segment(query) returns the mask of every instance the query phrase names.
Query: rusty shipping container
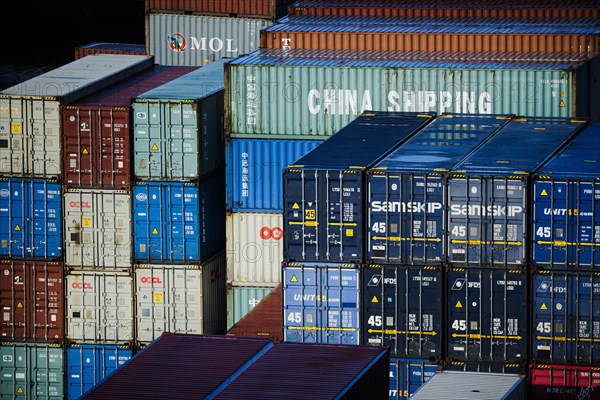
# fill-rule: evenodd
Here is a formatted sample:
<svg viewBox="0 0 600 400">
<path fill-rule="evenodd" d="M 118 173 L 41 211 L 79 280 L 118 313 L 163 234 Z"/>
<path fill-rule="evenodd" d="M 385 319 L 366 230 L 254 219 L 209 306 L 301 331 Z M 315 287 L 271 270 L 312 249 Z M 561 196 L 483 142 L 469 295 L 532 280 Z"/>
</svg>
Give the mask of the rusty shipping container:
<svg viewBox="0 0 600 400">
<path fill-rule="evenodd" d="M 149 13 L 166 13 L 189 14 L 205 15 L 226 16 L 244 18 L 261 18 L 274 20 L 287 14 L 288 8 L 294 0 L 220 0 L 210 1 L 188 0 L 148 0 L 146 3 L 146 11 Z"/>
<path fill-rule="evenodd" d="M 598 26 L 588 27 L 564 27 L 562 21 L 557 20 L 552 24 L 542 24 L 530 26 L 523 24 L 516 24 L 506 27 L 506 23 L 488 24 L 471 23 L 468 19 L 457 23 L 383 24 L 356 23 L 354 19 L 344 22 L 343 17 L 332 21 L 325 19 L 320 23 L 277 23 L 260 31 L 260 48 L 277 49 L 367 50 L 418 51 L 444 51 L 497 52 L 537 52 L 567 52 L 588 54 L 600 51 L 600 30 Z"/>
<path fill-rule="evenodd" d="M 17 341 L 62 343 L 65 335 L 64 308 L 65 296 L 63 282 L 63 264 L 58 262 L 1 260 L 0 265 L 0 307 L 2 311 L 2 317 L 0 321 L 0 336 L 3 341 Z"/>
<path fill-rule="evenodd" d="M 75 47 L 74 56 L 75 60 L 82 58 L 89 55 L 100 54 L 117 54 L 140 55 L 147 55 L 146 49 L 144 44 L 124 43 L 98 42 L 85 45 Z"/>
<path fill-rule="evenodd" d="M 279 284 L 247 314 L 243 317 L 232 327 L 225 334 L 229 336 L 266 338 L 275 342 L 279 342 L 283 341 L 283 315 L 282 292 L 282 285 Z"/>
<path fill-rule="evenodd" d="M 180 77 L 200 67 L 170 66 L 160 66 L 156 65 L 151 68 L 62 108 L 63 183 L 68 187 L 84 187 L 129 189 L 131 185 L 131 119 L 132 99 L 139 95 Z"/>
</svg>

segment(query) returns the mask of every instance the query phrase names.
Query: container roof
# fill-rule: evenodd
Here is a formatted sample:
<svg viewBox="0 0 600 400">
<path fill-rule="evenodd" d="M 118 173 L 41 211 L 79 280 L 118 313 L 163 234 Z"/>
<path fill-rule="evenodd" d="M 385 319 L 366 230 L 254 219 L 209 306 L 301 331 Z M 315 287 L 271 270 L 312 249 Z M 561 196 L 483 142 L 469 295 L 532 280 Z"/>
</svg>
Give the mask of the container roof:
<svg viewBox="0 0 600 400">
<path fill-rule="evenodd" d="M 474 372 L 442 371 L 432 376 L 429 380 L 414 393 L 411 399 L 416 400 L 426 400 L 447 398 L 449 391 L 452 393 L 452 398 L 464 400 L 476 400 L 503 399 L 510 394 L 514 394 L 514 399 L 521 399 L 525 394 L 524 390 L 525 385 L 522 376 L 511 374 L 486 373 Z"/>
</svg>

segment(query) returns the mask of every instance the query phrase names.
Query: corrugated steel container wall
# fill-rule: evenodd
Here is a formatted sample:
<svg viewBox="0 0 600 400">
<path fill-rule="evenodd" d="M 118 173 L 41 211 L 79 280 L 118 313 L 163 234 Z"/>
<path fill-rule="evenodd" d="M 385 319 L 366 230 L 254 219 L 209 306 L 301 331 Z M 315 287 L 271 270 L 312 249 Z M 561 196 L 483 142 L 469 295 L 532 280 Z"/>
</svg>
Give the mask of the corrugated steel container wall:
<svg viewBox="0 0 600 400">
<path fill-rule="evenodd" d="M 554 400 L 558 398 L 565 400 L 591 400 L 595 399 L 600 388 L 600 368 L 596 367 L 556 365 L 531 364 L 529 371 L 529 396 L 537 400 Z"/>
<path fill-rule="evenodd" d="M 65 265 L 82 269 L 119 270 L 127 270 L 131 268 L 132 252 L 132 239 L 131 192 L 123 190 L 81 189 L 68 189 L 63 197 L 64 201 L 64 239 Z"/>
<path fill-rule="evenodd" d="M 67 104 L 153 66 L 153 57 L 134 55 L 112 55 L 100 54 L 76 60 L 0 92 L 0 172 L 14 176 L 23 176 L 47 178 L 58 178 L 61 174 L 61 105 Z"/>
<path fill-rule="evenodd" d="M 243 317 L 246 315 L 270 293 L 273 291 L 273 287 L 235 286 L 227 289 L 227 329 L 229 329 Z"/>
<path fill-rule="evenodd" d="M 295 263 L 284 263 L 282 267 L 284 340 L 290 342 L 352 344 L 360 344 L 361 326 L 360 315 L 361 309 L 360 270 L 357 264 Z"/>
<path fill-rule="evenodd" d="M 223 169 L 203 179 L 199 184 L 176 182 L 139 182 L 132 187 L 134 262 L 153 262 L 186 263 L 206 260 L 210 256 L 225 248 L 225 173 Z"/>
<path fill-rule="evenodd" d="M 260 56 L 259 52 L 229 62 L 224 68 L 227 91 L 225 98 L 225 128 L 227 136 L 234 137 L 316 139 L 333 135 L 366 110 L 383 111 L 402 111 L 499 114 L 510 114 L 532 116 L 593 116 L 599 112 L 591 110 L 587 75 L 595 76 L 598 72 L 588 71 L 587 64 L 578 62 L 540 63 L 529 62 L 512 65 L 499 62 L 450 62 L 443 64 L 429 60 L 421 61 L 381 60 L 371 57 L 356 59 L 343 58 L 338 53 L 325 51 L 310 57 Z"/>
<path fill-rule="evenodd" d="M 147 2 L 146 11 L 150 13 L 166 13 L 189 14 L 228 16 L 239 18 L 261 18 L 274 20 L 287 14 L 288 7 L 292 2 L 292 0 L 232 0 L 210 1 L 182 0 L 151 0 Z"/>
<path fill-rule="evenodd" d="M 476 361 L 448 361 L 444 363 L 443 370 L 451 371 L 474 372 L 492 373 L 511 374 L 517 374 L 521 375 L 525 374 L 525 365 L 521 362 L 506 362 L 502 360 L 492 362 Z"/>
<path fill-rule="evenodd" d="M 418 400 L 422 400 L 437 399 L 447 397 L 450 390 L 453 398 L 461 399 L 482 400 L 494 399 L 511 400 L 521 400 L 526 398 L 526 382 L 523 376 L 514 374 L 481 373 L 471 372 L 441 371 L 433 376 L 428 382 L 415 392 L 411 399 Z"/>
<path fill-rule="evenodd" d="M 530 338 L 528 296 L 529 279 L 525 273 L 511 270 L 469 269 L 448 269 L 446 276 L 447 284 L 446 326 L 445 335 L 447 343 L 446 358 L 452 361 L 464 361 L 508 363 L 519 364 L 523 372 L 528 358 L 528 344 Z"/>
<path fill-rule="evenodd" d="M 226 219 L 227 283 L 234 286 L 267 286 L 276 287 L 281 281 L 281 263 L 283 259 L 283 216 L 278 213 L 228 213 Z"/>
<path fill-rule="evenodd" d="M 510 120 L 510 116 L 479 115 L 458 115 L 446 114 L 438 118 L 369 170 L 367 180 L 367 213 L 368 217 L 367 244 L 367 259 L 374 263 L 393 263 L 405 265 L 442 265 L 446 260 L 446 178 L 445 172 L 480 145 Z"/>
<path fill-rule="evenodd" d="M 65 300 L 65 294 L 63 284 L 63 264 L 56 262 L 34 262 L 7 260 L 1 260 L 0 265 L 0 308 L 3 316 L 0 322 L 0 337 L 6 341 L 29 341 L 63 343 L 65 334 L 64 306 Z"/>
<path fill-rule="evenodd" d="M 230 336 L 251 337 L 269 339 L 276 343 L 280 343 L 283 339 L 283 328 L 282 285 L 280 284 L 269 293 L 246 315 L 239 320 L 232 328 L 227 330 L 226 335 Z M 234 287 L 233 289 L 239 289 Z"/>
<path fill-rule="evenodd" d="M 62 256 L 62 210 L 61 187 L 59 183 L 53 180 L 18 178 L 0 178 L 0 227 L 0 255 L 14 259 L 34 259 L 59 260 Z"/>
<path fill-rule="evenodd" d="M 448 263 L 459 266 L 526 268 L 529 262 L 531 203 L 530 183 L 531 175 L 585 126 L 588 121 L 558 118 L 527 117 L 513 119 L 488 141 L 454 167 L 453 175 L 448 179 Z M 537 149 L 533 154 L 531 148 Z"/>
<path fill-rule="evenodd" d="M 444 352 L 444 311 L 443 307 L 444 283 L 441 269 L 432 267 L 409 267 L 396 265 L 373 266 L 363 268 L 361 293 L 363 306 L 362 314 L 363 344 L 382 346 L 389 346 L 391 357 L 402 357 L 441 360 Z"/>
<path fill-rule="evenodd" d="M 534 177 L 533 184 L 533 235 L 532 264 L 534 268 L 572 270 L 597 270 L 600 265 L 600 181 L 600 123 L 592 123 L 578 134 L 565 148 L 542 167 Z"/>
<path fill-rule="evenodd" d="M 222 58 L 234 58 L 252 51 L 259 47 L 259 34 L 260 30 L 272 24 L 270 20 L 230 17 L 218 17 L 177 14 L 169 14 L 151 13 L 147 15 L 146 44 L 149 54 L 153 55 L 157 63 L 161 65 L 178 65 L 201 66 Z"/>
<path fill-rule="evenodd" d="M 389 400 L 402 400 L 409 399 L 415 391 L 419 388 L 441 369 L 441 365 L 430 363 L 427 361 L 420 359 L 391 358 L 390 363 L 390 381 Z"/>
<path fill-rule="evenodd" d="M 66 320 L 67 326 L 66 335 L 68 341 L 78 343 L 96 343 L 129 344 L 133 341 L 134 321 L 132 278 L 130 274 L 125 272 L 103 272 L 71 271 L 66 276 Z"/>
<path fill-rule="evenodd" d="M 572 365 L 597 365 L 600 361 L 600 298 L 600 273 L 557 272 L 533 273 L 532 280 L 532 332 L 533 338 L 531 359 L 536 362 L 543 363 L 556 363 Z"/>
<path fill-rule="evenodd" d="M 283 196 L 282 179 L 282 170 L 290 164 L 319 145 L 323 141 L 315 140 L 232 139 L 225 144 L 227 184 L 227 209 L 236 212 L 282 212 L 283 208 L 282 201 Z"/>
<path fill-rule="evenodd" d="M 71 345 L 65 350 L 66 362 L 65 367 L 67 400 L 73 400 L 78 399 L 86 392 L 95 386 L 119 368 L 132 357 L 132 352 L 130 348 L 113 345 L 93 345 Z"/>
<path fill-rule="evenodd" d="M 89 55 L 102 54 L 116 54 L 139 55 L 147 55 L 146 49 L 144 44 L 117 43 L 103 42 L 97 42 L 75 47 L 74 58 L 76 60 Z"/>
<path fill-rule="evenodd" d="M 64 400 L 64 380 L 63 349 L 57 346 L 29 343 L 17 343 L 3 342 L 0 348 L 0 400 L 25 399 Z"/>
<path fill-rule="evenodd" d="M 226 289 L 225 278 L 225 253 L 221 252 L 200 265 L 136 265 L 134 272 L 135 277 L 136 319 L 136 344 L 148 344 L 165 332 L 191 334 L 220 334 L 225 332 L 227 321 Z"/>
</svg>

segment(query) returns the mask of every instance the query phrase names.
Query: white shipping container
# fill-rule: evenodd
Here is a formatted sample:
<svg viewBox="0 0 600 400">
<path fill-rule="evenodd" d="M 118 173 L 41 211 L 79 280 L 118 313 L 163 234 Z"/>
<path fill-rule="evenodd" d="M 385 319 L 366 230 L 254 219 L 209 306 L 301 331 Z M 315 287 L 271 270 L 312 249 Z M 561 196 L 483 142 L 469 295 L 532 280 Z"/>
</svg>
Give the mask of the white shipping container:
<svg viewBox="0 0 600 400">
<path fill-rule="evenodd" d="M 78 343 L 127 344 L 133 340 L 133 302 L 132 279 L 131 274 L 124 272 L 95 272 L 73 271 L 66 276 L 67 288 L 67 332 L 66 336 L 70 340 Z"/>
<path fill-rule="evenodd" d="M 234 286 L 252 286 L 275 287 L 281 282 L 281 263 L 283 259 L 283 215 L 279 213 L 229 213 L 226 220 L 227 284 Z"/>
<path fill-rule="evenodd" d="M 132 231 L 131 227 L 132 213 L 130 192 L 122 190 L 76 189 L 69 189 L 64 196 L 64 232 L 65 265 L 70 266 L 75 266 L 81 269 L 122 270 L 129 270 L 131 266 L 132 252 Z"/>
<path fill-rule="evenodd" d="M 148 344 L 165 332 L 191 334 L 219 334 L 225 332 L 227 321 L 225 272 L 225 253 L 222 252 L 200 265 L 181 265 L 147 264 L 135 265 L 134 273 L 136 298 L 136 342 L 142 344 Z"/>
</svg>

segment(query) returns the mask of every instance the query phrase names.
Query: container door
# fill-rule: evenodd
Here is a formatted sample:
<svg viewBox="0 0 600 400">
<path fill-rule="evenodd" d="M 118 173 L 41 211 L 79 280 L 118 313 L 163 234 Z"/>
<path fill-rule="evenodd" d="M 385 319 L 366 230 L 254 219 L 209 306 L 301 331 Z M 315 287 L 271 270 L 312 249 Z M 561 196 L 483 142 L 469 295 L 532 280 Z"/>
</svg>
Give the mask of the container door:
<svg viewBox="0 0 600 400">
<path fill-rule="evenodd" d="M 97 119 L 92 109 L 75 107 L 72 108 L 68 107 L 63 110 L 63 147 L 64 155 L 63 178 L 65 183 L 70 186 L 88 186 L 97 184 L 94 174 L 99 166 L 96 164 L 97 158 L 93 157 L 97 151 L 97 144 L 92 133 L 98 133 Z"/>
<path fill-rule="evenodd" d="M 141 101 L 137 100 L 133 103 L 134 117 L 133 135 L 134 151 L 134 175 L 141 180 L 161 180 L 162 164 L 161 156 L 164 152 L 162 136 L 162 123 L 165 118 L 163 114 L 164 109 L 160 103 L 149 101 Z"/>
<path fill-rule="evenodd" d="M 96 151 L 95 168 L 95 184 L 105 188 L 125 189 L 129 189 L 131 184 L 130 179 L 130 146 L 129 108 L 124 109 L 110 109 L 98 111 L 97 131 L 101 133 L 95 136 L 96 141 L 95 146 Z"/>
</svg>

